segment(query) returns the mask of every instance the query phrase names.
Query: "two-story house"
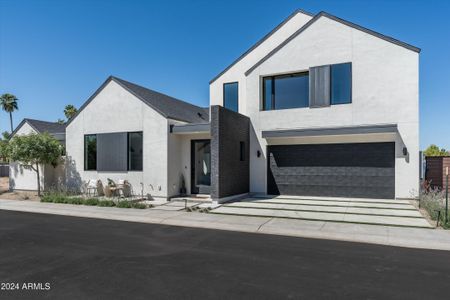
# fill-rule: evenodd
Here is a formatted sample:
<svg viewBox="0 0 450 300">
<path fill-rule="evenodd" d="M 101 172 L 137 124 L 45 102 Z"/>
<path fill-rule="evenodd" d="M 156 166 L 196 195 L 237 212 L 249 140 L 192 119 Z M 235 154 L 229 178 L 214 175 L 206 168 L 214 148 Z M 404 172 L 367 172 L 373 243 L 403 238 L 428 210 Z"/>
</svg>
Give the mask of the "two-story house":
<svg viewBox="0 0 450 300">
<path fill-rule="evenodd" d="M 90 179 L 126 179 L 133 185 L 135 192 L 147 194 L 154 198 L 170 199 L 184 191 L 188 194 L 209 194 L 213 200 L 221 202 L 249 194 L 275 194 L 313 196 L 371 198 L 410 198 L 416 196 L 419 188 L 419 101 L 418 90 L 420 49 L 323 12 L 313 15 L 300 10 L 295 12 L 247 51 L 210 82 L 210 108 L 202 108 L 115 77 L 110 76 L 86 102 L 66 126 L 66 183 L 73 188 Z"/>
<path fill-rule="evenodd" d="M 297 11 L 218 75 L 210 83 L 210 93 L 211 105 L 220 105 L 250 117 L 250 192 L 255 193 L 372 198 L 409 198 L 416 195 L 419 189 L 419 99 L 418 90 L 420 49 L 331 15 L 324 12 L 314 15 L 301 11 Z"/>
</svg>

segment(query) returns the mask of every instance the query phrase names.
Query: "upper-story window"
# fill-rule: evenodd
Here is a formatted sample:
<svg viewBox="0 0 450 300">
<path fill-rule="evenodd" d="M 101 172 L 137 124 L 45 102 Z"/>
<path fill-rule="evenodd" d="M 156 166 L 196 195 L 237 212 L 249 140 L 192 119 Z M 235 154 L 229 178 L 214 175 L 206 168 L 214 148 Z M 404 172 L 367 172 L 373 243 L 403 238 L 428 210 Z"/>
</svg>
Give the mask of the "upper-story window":
<svg viewBox="0 0 450 300">
<path fill-rule="evenodd" d="M 225 83 L 223 87 L 223 93 L 224 107 L 233 111 L 238 112 L 238 82 L 235 82 L 231 83 Z"/>
<path fill-rule="evenodd" d="M 331 65 L 331 104 L 343 104 L 352 102 L 352 94 L 351 92 L 352 84 L 351 63 L 345 63 L 339 64 Z"/>
<path fill-rule="evenodd" d="M 308 72 L 266 77 L 263 78 L 263 110 L 272 110 L 294 108 L 309 107 L 309 79 Z"/>
<path fill-rule="evenodd" d="M 262 96 L 263 100 L 262 109 L 266 111 L 283 109 L 309 107 L 313 108 L 324 107 L 337 104 L 344 104 L 352 102 L 352 67 L 351 63 L 344 63 L 340 64 L 311 67 L 308 72 L 296 73 L 285 75 L 263 77 L 263 81 Z"/>
</svg>

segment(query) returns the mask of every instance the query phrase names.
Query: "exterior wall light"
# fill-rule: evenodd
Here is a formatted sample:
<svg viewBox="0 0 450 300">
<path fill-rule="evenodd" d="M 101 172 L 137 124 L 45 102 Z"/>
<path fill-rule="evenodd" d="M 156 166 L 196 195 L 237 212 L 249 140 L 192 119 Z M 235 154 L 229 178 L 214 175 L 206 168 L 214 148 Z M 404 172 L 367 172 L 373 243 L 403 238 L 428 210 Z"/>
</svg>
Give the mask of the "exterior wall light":
<svg viewBox="0 0 450 300">
<path fill-rule="evenodd" d="M 408 151 L 407 147 L 403 147 L 403 154 L 405 157 L 408 153 Z"/>
</svg>

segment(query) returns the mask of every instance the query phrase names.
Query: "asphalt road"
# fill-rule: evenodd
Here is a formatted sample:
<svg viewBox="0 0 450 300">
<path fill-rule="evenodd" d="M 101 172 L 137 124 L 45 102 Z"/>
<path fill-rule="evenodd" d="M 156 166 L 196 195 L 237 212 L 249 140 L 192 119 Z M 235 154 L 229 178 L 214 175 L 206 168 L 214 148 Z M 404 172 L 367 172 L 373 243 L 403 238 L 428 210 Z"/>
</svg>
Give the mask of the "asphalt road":
<svg viewBox="0 0 450 300">
<path fill-rule="evenodd" d="M 79 299 L 281 299 L 289 298 L 300 299 L 444 299 L 450 296 L 450 252 L 412 249 L 342 242 L 221 231 L 91 219 L 39 214 L 0 211 L 0 280 L 3 290 L 0 290 L 0 299 L 24 298 Z M 35 283 L 35 290 L 23 289 L 23 283 Z M 11 288 L 11 283 L 19 283 L 19 289 L 6 291 L 4 287 Z M 46 290 L 46 283 L 50 284 L 50 289 Z"/>
</svg>

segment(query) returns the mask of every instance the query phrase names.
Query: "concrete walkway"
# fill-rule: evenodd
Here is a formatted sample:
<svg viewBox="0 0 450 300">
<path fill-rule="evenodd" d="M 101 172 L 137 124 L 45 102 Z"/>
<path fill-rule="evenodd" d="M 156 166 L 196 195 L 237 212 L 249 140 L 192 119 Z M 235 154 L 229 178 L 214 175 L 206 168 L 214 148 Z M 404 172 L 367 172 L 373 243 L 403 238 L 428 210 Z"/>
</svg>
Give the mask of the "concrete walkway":
<svg viewBox="0 0 450 300">
<path fill-rule="evenodd" d="M 387 226 L 344 223 L 263 217 L 251 217 L 231 215 L 211 214 L 192 212 L 149 209 L 127 209 L 78 205 L 43 203 L 31 201 L 0 200 L 0 209 L 5 210 L 61 215 L 135 222 L 161 224 L 179 226 L 205 228 L 234 231 L 291 236 L 324 239 L 348 241 L 415 248 L 450 250 L 450 231 L 416 228 L 407 228 Z"/>
</svg>

